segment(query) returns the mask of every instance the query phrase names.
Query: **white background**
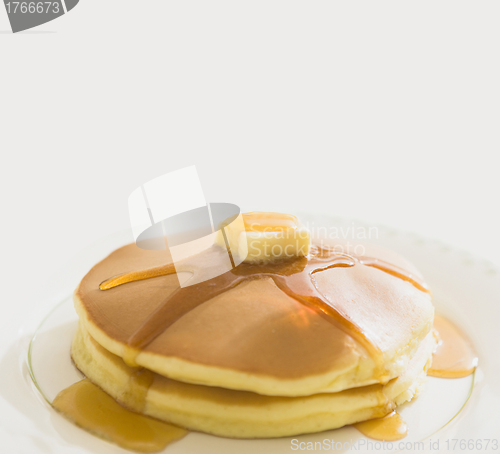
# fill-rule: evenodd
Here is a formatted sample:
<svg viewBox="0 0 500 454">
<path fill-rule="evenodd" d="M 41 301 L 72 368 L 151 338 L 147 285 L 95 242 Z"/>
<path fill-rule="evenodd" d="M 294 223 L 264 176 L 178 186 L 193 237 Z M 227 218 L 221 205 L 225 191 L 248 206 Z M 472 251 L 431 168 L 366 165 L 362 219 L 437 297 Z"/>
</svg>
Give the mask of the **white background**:
<svg viewBox="0 0 500 454">
<path fill-rule="evenodd" d="M 500 82 L 500 4 L 496 1 L 466 2 L 457 1 L 381 2 L 172 1 L 82 0 L 76 8 L 63 17 L 25 33 L 12 35 L 5 11 L 0 9 L 0 134 L 2 330 L 14 333 L 25 312 L 31 310 L 40 284 L 81 249 L 106 234 L 128 227 L 127 198 L 133 189 L 158 175 L 196 163 L 208 201 L 234 202 L 248 210 L 281 207 L 331 213 L 384 224 L 440 239 L 500 264 L 499 218 Z"/>
<path fill-rule="evenodd" d="M 131 191 L 144 182 L 169 171 L 196 163 L 208 201 L 234 202 L 246 209 L 286 207 L 348 216 L 417 232 L 468 249 L 500 264 L 498 193 L 500 186 L 497 157 L 500 151 L 500 35 L 498 2 L 384 2 L 167 1 L 84 0 L 64 17 L 22 34 L 11 35 L 6 13 L 0 9 L 0 169 L 3 303 L 28 304 L 27 298 L 18 301 L 21 286 L 27 295 L 55 269 L 95 239 L 128 226 L 127 198 Z"/>
<path fill-rule="evenodd" d="M 28 305 L 34 289 L 55 269 L 95 239 L 128 226 L 127 198 L 131 191 L 144 182 L 169 171 L 196 163 L 208 201 L 234 202 L 246 209 L 285 207 L 332 213 L 384 224 L 441 239 L 500 263 L 498 192 L 500 188 L 497 156 L 500 150 L 500 35 L 498 2 L 383 2 L 167 1 L 84 0 L 64 17 L 22 34 L 11 35 L 6 13 L 0 9 L 0 141 L 2 306 L 15 300 L 17 306 Z"/>
</svg>

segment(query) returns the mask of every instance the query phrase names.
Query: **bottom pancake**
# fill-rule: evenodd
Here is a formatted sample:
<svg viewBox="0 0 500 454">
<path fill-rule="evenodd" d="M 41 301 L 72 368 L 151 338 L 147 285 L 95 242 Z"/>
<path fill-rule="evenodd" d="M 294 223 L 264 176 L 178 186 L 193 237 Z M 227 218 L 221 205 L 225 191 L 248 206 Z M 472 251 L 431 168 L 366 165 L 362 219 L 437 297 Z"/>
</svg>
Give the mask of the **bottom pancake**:
<svg viewBox="0 0 500 454">
<path fill-rule="evenodd" d="M 109 352 L 96 342 L 80 323 L 71 348 L 71 355 L 76 365 L 91 381 L 129 409 L 193 430 L 231 438 L 267 438 L 296 435 L 327 430 L 386 415 L 396 406 L 412 399 L 417 395 L 426 379 L 426 372 L 431 363 L 435 340 L 431 333 L 424 339 L 404 372 L 384 386 L 379 384 L 349 389 L 335 393 L 324 393 L 298 397 L 265 396 L 250 392 L 190 384 L 169 379 L 145 369 L 128 367 L 121 358 Z"/>
</svg>

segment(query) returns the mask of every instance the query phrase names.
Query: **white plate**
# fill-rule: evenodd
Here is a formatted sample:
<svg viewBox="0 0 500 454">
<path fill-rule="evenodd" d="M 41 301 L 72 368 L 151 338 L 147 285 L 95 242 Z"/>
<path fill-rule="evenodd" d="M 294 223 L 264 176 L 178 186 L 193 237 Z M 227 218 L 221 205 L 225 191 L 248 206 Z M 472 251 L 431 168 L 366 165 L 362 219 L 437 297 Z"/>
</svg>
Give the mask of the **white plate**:
<svg viewBox="0 0 500 454">
<path fill-rule="evenodd" d="M 317 450 L 336 452 L 395 452 L 402 448 L 424 452 L 466 452 L 473 445 L 478 452 L 494 452 L 500 437 L 498 409 L 500 404 L 500 356 L 496 351 L 500 345 L 497 325 L 500 318 L 500 274 L 489 264 L 462 251 L 452 249 L 440 243 L 424 239 L 412 234 L 398 232 L 379 226 L 372 241 L 397 251 L 413 262 L 422 272 L 433 291 L 434 301 L 438 312 L 444 313 L 464 329 L 472 339 L 479 353 L 480 365 L 474 376 L 452 380 L 430 378 L 420 398 L 402 407 L 400 412 L 409 425 L 410 435 L 400 442 L 384 446 L 364 437 L 351 427 L 316 434 L 268 440 L 231 440 L 192 432 L 184 439 L 166 448 L 169 454 L 190 453 L 277 453 L 302 452 L 298 445 L 306 449 L 311 441 Z M 18 344 L 7 352 L 1 364 L 13 371 L 2 385 L 1 393 L 8 403 L 0 404 L 0 410 L 15 407 L 23 416 L 25 423 L 20 428 L 17 415 L 15 426 L 3 428 L 6 433 L 2 440 L 5 452 L 48 453 L 52 454 L 81 453 L 115 454 L 128 452 L 95 437 L 74 426 L 59 415 L 48 404 L 60 390 L 81 378 L 69 359 L 69 343 L 76 326 L 76 316 L 73 310 L 70 297 L 59 298 L 64 290 L 67 296 L 89 267 L 119 245 L 130 241 L 130 232 L 122 232 L 104 239 L 80 255 L 59 274 L 54 284 L 53 298 L 48 300 L 44 307 L 48 316 L 42 321 L 39 315 L 29 318 L 22 329 Z M 316 225 L 338 226 L 353 231 L 358 227 L 366 227 L 362 223 L 315 216 L 308 219 Z M 32 371 L 37 380 L 38 389 L 30 378 L 28 363 L 29 343 L 38 326 L 37 334 L 32 343 L 30 354 Z M 49 306 L 56 307 L 49 313 Z M 323 440 L 329 440 L 327 447 Z"/>
</svg>

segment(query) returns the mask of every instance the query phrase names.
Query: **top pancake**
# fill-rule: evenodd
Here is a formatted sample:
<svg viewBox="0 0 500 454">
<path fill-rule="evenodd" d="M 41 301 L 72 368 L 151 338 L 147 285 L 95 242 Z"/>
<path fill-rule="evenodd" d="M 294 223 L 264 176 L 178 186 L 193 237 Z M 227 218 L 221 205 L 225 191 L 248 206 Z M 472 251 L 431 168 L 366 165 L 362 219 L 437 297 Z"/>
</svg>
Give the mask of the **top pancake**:
<svg viewBox="0 0 500 454">
<path fill-rule="evenodd" d="M 388 380 L 397 376 L 402 372 L 432 325 L 433 307 L 428 294 L 418 289 L 411 283 L 374 267 L 358 263 L 354 266 L 333 268 L 313 274 L 317 288 L 332 306 L 346 314 L 369 337 L 372 344 L 381 351 L 387 375 L 382 378 L 377 372 L 373 359 L 351 333 L 331 322 L 327 316 L 304 305 L 285 293 L 270 278 L 244 282 L 197 307 L 181 317 L 141 350 L 135 359 L 136 363 L 167 377 L 187 382 L 252 391 L 262 394 L 299 396 L 322 392 L 331 392 Z M 164 265 L 168 260 L 167 252 L 142 250 L 133 243 L 118 249 L 92 268 L 81 282 L 74 295 L 75 306 L 82 322 L 94 339 L 110 352 L 122 357 L 126 356 L 127 342 L 156 308 L 160 307 L 178 287 L 177 276 L 164 276 L 128 283 L 105 291 L 99 290 L 99 284 L 109 278 L 124 273 Z M 412 266 L 392 253 L 372 249 L 369 256 L 388 261 L 414 274 L 419 274 Z"/>
</svg>

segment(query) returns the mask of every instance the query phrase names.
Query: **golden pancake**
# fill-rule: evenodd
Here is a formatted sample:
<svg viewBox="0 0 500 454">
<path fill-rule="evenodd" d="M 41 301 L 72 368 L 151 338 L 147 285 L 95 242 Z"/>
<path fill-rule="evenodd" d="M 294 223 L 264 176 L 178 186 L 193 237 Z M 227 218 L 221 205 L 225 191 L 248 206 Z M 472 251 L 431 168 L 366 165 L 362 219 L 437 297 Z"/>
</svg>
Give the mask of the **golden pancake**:
<svg viewBox="0 0 500 454">
<path fill-rule="evenodd" d="M 402 374 L 385 385 L 376 384 L 332 393 L 321 393 L 309 396 L 294 397 L 266 396 L 246 391 L 239 391 L 215 387 L 189 384 L 167 378 L 140 368 L 133 368 L 126 365 L 121 358 L 109 352 L 97 343 L 81 323 L 71 348 L 72 357 L 78 368 L 91 380 L 127 408 L 190 429 L 227 437 L 242 438 L 257 438 L 276 437 L 327 430 L 386 415 L 396 406 L 410 400 L 418 394 L 426 378 L 426 371 L 430 364 L 435 342 L 433 335 L 429 334 L 420 345 L 408 366 Z"/>
<path fill-rule="evenodd" d="M 83 327 L 103 348 L 133 364 L 178 381 L 277 396 L 304 396 L 321 393 L 334 393 L 352 388 L 387 382 L 402 374 L 431 329 L 434 312 L 429 293 L 418 272 L 395 254 L 368 248 L 362 257 L 315 247 L 315 255 L 298 258 L 291 264 L 282 262 L 266 266 L 241 264 L 233 271 L 231 285 L 211 297 L 211 285 L 217 287 L 227 276 L 216 278 L 200 287 L 209 297 L 195 305 L 187 298 L 175 298 L 180 294 L 194 295 L 194 286 L 180 292 L 176 276 L 165 275 L 129 282 L 103 291 L 99 285 L 115 276 L 142 270 L 165 269 L 169 262 L 166 251 L 147 251 L 130 244 L 115 251 L 91 269 L 81 282 L 74 295 L 75 306 Z M 130 342 L 152 324 L 157 331 L 139 347 Z M 320 296 L 298 296 L 289 289 L 296 285 L 311 282 L 306 289 Z M 329 265 L 319 269 L 322 262 Z M 293 273 L 287 270 L 294 265 Z"/>
</svg>

